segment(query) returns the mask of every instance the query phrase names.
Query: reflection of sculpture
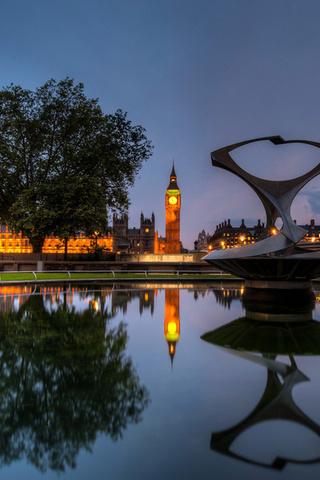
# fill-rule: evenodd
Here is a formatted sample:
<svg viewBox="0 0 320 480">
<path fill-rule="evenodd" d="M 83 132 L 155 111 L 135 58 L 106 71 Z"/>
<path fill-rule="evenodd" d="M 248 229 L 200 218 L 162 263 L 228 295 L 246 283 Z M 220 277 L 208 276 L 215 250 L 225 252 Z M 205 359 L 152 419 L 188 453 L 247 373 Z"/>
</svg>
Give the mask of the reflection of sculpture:
<svg viewBox="0 0 320 480">
<path fill-rule="evenodd" d="M 283 225 L 280 231 L 275 235 L 268 236 L 253 244 L 234 249 L 224 250 L 217 250 L 204 257 L 207 261 L 227 271 L 248 279 L 257 279 L 286 280 L 300 278 L 308 279 L 320 274 L 320 253 L 306 253 L 297 247 L 297 243 L 306 234 L 305 230 L 295 224 L 291 217 L 290 211 L 293 200 L 302 187 L 320 173 L 320 163 L 308 173 L 292 180 L 280 181 L 272 181 L 259 178 L 248 173 L 237 165 L 231 157 L 229 152 L 250 143 L 265 140 L 269 140 L 276 145 L 292 143 L 304 143 L 320 148 L 320 143 L 308 141 L 285 141 L 280 136 L 262 138 L 246 141 L 216 150 L 211 154 L 213 166 L 217 166 L 235 174 L 246 182 L 254 190 L 261 200 L 266 212 L 267 222 L 267 231 L 271 232 L 277 219 L 281 218 Z M 278 257 L 270 257 L 270 253 Z M 258 257 L 258 261 L 253 257 Z"/>
<path fill-rule="evenodd" d="M 266 386 L 262 396 L 256 407 L 245 419 L 235 426 L 223 431 L 213 433 L 211 439 L 211 448 L 231 457 L 258 465 L 281 470 L 288 462 L 305 464 L 309 463 L 320 462 L 320 457 L 304 460 L 299 460 L 277 456 L 271 464 L 256 461 L 240 455 L 232 451 L 232 444 L 244 431 L 255 425 L 265 421 L 284 419 L 304 426 L 320 436 L 320 426 L 311 420 L 295 403 L 292 396 L 292 388 L 302 382 L 310 380 L 297 368 L 292 351 L 299 355 L 320 355 L 320 324 L 314 321 L 291 324 L 285 323 L 275 324 L 266 324 L 262 322 L 254 322 L 246 318 L 242 318 L 217 329 L 202 336 L 202 339 L 219 346 L 224 346 L 230 353 L 258 364 L 264 366 L 268 369 L 268 374 Z M 274 359 L 279 354 L 289 356 L 290 366 Z M 259 351 L 263 356 L 256 355 Z"/>
<path fill-rule="evenodd" d="M 100 308 L 95 308 L 95 302 L 90 302 L 87 309 L 78 313 L 73 306 L 67 304 L 65 292 L 55 309 L 47 309 L 42 295 L 31 296 L 19 311 L 0 315 L 0 393 L 1 397 L 0 412 L 0 464 L 7 464 L 24 457 L 42 471 L 49 469 L 62 472 L 66 466 L 74 467 L 79 450 L 83 448 L 90 449 L 98 434 L 107 434 L 115 441 L 121 436 L 128 423 L 140 422 L 142 412 L 149 402 L 148 391 L 140 383 L 130 358 L 125 355 L 127 336 L 126 328 L 122 323 L 112 329 L 106 327 L 106 320 L 113 315 L 101 301 Z"/>
<path fill-rule="evenodd" d="M 171 359 L 171 364 L 173 367 L 173 361 L 176 350 L 176 345 L 179 339 L 180 333 L 180 325 L 179 302 L 179 297 L 180 293 L 178 289 L 165 289 L 165 308 L 164 331 L 165 337 L 167 341 L 168 345 L 169 354 Z"/>
</svg>

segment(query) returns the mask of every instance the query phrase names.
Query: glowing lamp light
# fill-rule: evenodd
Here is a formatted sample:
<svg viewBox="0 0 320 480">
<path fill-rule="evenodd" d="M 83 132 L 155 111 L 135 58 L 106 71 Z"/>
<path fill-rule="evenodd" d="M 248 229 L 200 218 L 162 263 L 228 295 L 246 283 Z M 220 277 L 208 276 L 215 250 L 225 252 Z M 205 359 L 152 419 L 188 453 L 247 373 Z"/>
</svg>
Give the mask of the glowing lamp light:
<svg viewBox="0 0 320 480">
<path fill-rule="evenodd" d="M 314 242 L 315 241 L 315 237 L 314 236 L 311 238 L 311 242 Z"/>
<path fill-rule="evenodd" d="M 242 243 L 245 239 L 245 237 L 243 236 L 242 237 L 241 235 L 240 240 Z"/>
<path fill-rule="evenodd" d="M 277 234 L 277 229 L 275 228 L 272 229 L 272 234 L 275 235 Z"/>
</svg>

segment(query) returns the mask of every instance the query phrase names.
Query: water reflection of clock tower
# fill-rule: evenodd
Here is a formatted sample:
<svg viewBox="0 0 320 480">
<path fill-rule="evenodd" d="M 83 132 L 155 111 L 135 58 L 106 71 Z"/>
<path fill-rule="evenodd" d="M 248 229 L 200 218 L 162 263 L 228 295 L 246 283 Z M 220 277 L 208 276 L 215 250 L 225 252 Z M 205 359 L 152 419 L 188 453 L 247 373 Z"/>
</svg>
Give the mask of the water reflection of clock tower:
<svg viewBox="0 0 320 480">
<path fill-rule="evenodd" d="M 166 191 L 165 198 L 166 220 L 166 244 L 165 253 L 180 253 L 181 249 L 180 242 L 180 220 L 181 198 L 181 193 L 177 183 L 177 177 L 175 172 L 174 165 L 173 165 L 171 174 L 169 184 Z"/>
</svg>

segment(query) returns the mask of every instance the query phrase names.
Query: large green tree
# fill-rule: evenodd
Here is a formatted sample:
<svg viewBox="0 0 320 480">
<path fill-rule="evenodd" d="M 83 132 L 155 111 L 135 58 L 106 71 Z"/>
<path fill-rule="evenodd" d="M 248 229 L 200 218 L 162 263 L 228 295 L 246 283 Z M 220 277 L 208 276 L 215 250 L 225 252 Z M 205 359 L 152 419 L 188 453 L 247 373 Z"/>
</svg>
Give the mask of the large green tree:
<svg viewBox="0 0 320 480">
<path fill-rule="evenodd" d="M 41 252 L 45 236 L 53 233 L 61 238 L 67 239 L 81 230 L 91 236 L 95 231 L 106 232 L 108 214 L 111 210 L 126 209 L 129 203 L 128 192 L 143 162 L 151 155 L 152 145 L 146 137 L 144 128 L 132 124 L 120 109 L 113 114 L 103 114 L 97 99 L 89 99 L 85 96 L 83 84 L 74 85 L 74 81 L 68 78 L 59 82 L 52 79 L 33 92 L 14 85 L 4 88 L 0 93 L 0 217 L 12 228 L 28 236 L 35 252 Z"/>
</svg>

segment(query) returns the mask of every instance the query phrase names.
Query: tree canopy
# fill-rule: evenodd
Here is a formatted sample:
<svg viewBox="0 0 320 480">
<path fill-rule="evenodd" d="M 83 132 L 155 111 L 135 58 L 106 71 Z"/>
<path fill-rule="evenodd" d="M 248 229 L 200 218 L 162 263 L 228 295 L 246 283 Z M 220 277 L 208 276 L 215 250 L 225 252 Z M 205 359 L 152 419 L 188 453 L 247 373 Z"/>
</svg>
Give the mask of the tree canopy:
<svg viewBox="0 0 320 480">
<path fill-rule="evenodd" d="M 20 231 L 29 238 L 34 250 L 41 251 L 45 236 L 52 233 L 66 240 L 81 230 L 90 236 L 96 231 L 106 232 L 108 213 L 113 210 L 127 209 L 129 202 L 128 191 L 141 167 L 144 160 L 150 157 L 152 150 L 151 142 L 145 137 L 145 129 L 139 125 L 134 126 L 123 111 L 118 110 L 113 114 L 103 114 L 97 99 L 88 99 L 84 93 L 84 84 L 75 85 L 72 79 L 67 78 L 59 82 L 51 79 L 33 92 L 12 84 L 0 91 L 0 218 L 15 230 Z"/>
</svg>

